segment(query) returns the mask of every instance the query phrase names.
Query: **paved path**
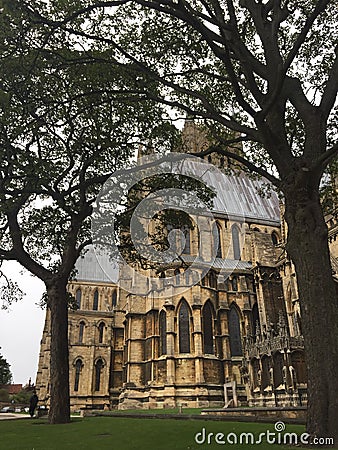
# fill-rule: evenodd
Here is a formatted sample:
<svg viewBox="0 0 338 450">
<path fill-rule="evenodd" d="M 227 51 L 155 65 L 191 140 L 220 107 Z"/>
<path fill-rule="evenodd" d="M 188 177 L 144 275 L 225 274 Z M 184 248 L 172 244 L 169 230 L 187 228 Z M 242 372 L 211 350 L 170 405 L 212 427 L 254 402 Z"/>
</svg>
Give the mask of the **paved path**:
<svg viewBox="0 0 338 450">
<path fill-rule="evenodd" d="M 19 419 L 26 419 L 30 418 L 30 415 L 28 414 L 10 413 L 0 413 L 0 421 L 2 420 Z"/>
</svg>

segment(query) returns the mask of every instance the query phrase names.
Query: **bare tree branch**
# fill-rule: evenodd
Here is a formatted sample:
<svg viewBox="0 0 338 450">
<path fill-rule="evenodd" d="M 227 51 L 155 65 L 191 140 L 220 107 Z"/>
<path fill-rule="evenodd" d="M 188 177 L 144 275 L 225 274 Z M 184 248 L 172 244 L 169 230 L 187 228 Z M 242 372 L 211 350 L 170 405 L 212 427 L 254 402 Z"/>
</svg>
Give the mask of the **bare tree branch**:
<svg viewBox="0 0 338 450">
<path fill-rule="evenodd" d="M 338 85 L 338 44 L 335 50 L 336 56 L 325 87 L 321 102 L 319 108 L 325 119 L 327 119 L 334 104 L 337 97 Z"/>
<path fill-rule="evenodd" d="M 327 166 L 329 164 L 337 157 L 338 153 L 338 142 L 336 142 L 333 146 L 324 153 L 317 158 L 314 163 L 314 167 L 320 167 L 324 170 Z"/>
<path fill-rule="evenodd" d="M 222 147 L 218 145 L 212 145 L 207 149 L 197 153 L 191 153 L 192 155 L 202 157 L 206 156 L 213 153 L 216 153 L 227 157 L 238 162 L 248 168 L 251 173 L 257 173 L 265 178 L 271 182 L 274 186 L 278 187 L 282 186 L 280 180 L 272 175 L 261 167 L 256 165 L 248 160 L 248 159 L 243 157 L 236 153 L 226 150 Z M 230 140 L 228 141 L 223 141 L 228 143 L 228 145 L 231 143 L 238 142 L 238 140 Z"/>
</svg>

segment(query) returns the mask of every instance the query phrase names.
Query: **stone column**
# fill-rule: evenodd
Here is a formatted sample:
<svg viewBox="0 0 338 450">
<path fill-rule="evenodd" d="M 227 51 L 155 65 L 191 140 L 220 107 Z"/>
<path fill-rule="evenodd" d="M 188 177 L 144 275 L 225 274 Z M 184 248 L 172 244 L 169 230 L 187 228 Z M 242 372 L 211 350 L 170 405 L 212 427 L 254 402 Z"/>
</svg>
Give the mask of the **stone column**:
<svg viewBox="0 0 338 450">
<path fill-rule="evenodd" d="M 131 321 L 131 317 L 126 315 L 125 322 L 126 320 L 126 325 L 125 325 L 127 333 L 126 334 L 125 339 L 126 351 L 125 349 L 126 355 L 125 359 L 126 367 L 126 375 L 125 382 L 128 383 L 130 382 L 130 366 L 128 363 L 130 360 L 130 348 L 131 328 L 132 323 Z"/>
<path fill-rule="evenodd" d="M 167 358 L 166 362 L 167 366 L 167 384 L 174 384 L 175 380 L 175 337 L 174 318 L 174 314 L 175 306 L 171 302 L 167 300 L 164 305 L 166 311 L 167 323 Z"/>
<path fill-rule="evenodd" d="M 194 329 L 193 334 L 194 349 L 195 361 L 195 380 L 197 384 L 204 383 L 205 379 L 204 380 L 203 365 L 203 358 L 202 360 L 203 350 L 202 334 L 201 325 L 201 310 L 202 306 L 199 300 L 200 299 L 196 299 L 194 303 L 192 304 Z"/>
<path fill-rule="evenodd" d="M 243 331 L 245 330 L 247 336 L 252 333 L 250 333 L 250 332 L 252 325 L 251 316 L 252 310 L 250 306 L 250 302 L 249 295 L 244 301 L 244 307 L 242 311 L 243 312 L 244 320 L 244 324 Z"/>
<path fill-rule="evenodd" d="M 261 394 L 263 391 L 263 382 L 264 370 L 261 357 L 259 357 L 259 367 L 257 377 L 257 379 L 258 386 L 260 389 Z"/>
<path fill-rule="evenodd" d="M 222 357 L 224 374 L 224 379 L 227 380 L 231 375 L 231 361 L 230 348 L 228 326 L 228 312 L 229 308 L 224 306 L 218 309 L 217 317 L 219 322 L 218 326 L 219 328 L 220 356 Z"/>
<path fill-rule="evenodd" d="M 155 375 L 155 370 L 154 359 L 158 357 L 156 353 L 156 323 L 158 316 L 158 311 L 156 310 L 151 310 L 153 311 L 152 318 L 152 331 L 151 350 L 151 381 L 154 381 Z"/>
<path fill-rule="evenodd" d="M 129 333 L 127 345 L 128 345 L 127 374 L 127 382 L 133 383 L 137 386 L 142 386 L 144 377 L 144 360 L 145 354 L 144 347 L 145 343 L 144 328 L 145 315 L 135 312 L 131 312 L 126 315 L 127 320 L 129 320 L 128 329 Z"/>
</svg>

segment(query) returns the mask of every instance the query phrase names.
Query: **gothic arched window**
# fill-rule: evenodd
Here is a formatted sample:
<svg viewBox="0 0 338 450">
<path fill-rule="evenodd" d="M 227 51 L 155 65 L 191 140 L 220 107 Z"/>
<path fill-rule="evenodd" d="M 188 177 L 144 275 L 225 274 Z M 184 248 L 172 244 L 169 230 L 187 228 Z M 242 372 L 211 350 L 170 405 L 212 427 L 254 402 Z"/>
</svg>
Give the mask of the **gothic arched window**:
<svg viewBox="0 0 338 450">
<path fill-rule="evenodd" d="M 179 269 L 175 269 L 174 273 L 175 277 L 175 284 L 178 285 L 180 284 L 180 271 Z"/>
<path fill-rule="evenodd" d="M 101 376 L 103 365 L 104 365 L 102 359 L 100 359 L 96 362 L 95 367 L 95 391 L 99 391 L 100 390 L 101 380 Z"/>
<path fill-rule="evenodd" d="M 79 334 L 78 341 L 79 343 L 83 343 L 83 339 L 85 326 L 85 322 L 81 321 L 79 324 Z"/>
<path fill-rule="evenodd" d="M 190 311 L 187 303 L 184 299 L 181 303 L 178 314 L 178 318 L 179 340 L 179 353 L 190 353 Z"/>
<path fill-rule="evenodd" d="M 239 228 L 236 226 L 238 225 L 233 225 L 231 230 L 232 236 L 233 251 L 234 259 L 236 260 L 240 260 L 241 258 L 240 244 L 239 233 Z"/>
<path fill-rule="evenodd" d="M 79 386 L 80 376 L 83 365 L 82 361 L 79 358 L 76 362 L 75 367 L 75 375 L 74 386 L 74 390 L 76 393 L 79 389 Z"/>
<path fill-rule="evenodd" d="M 272 242 L 274 246 L 277 246 L 279 241 L 278 235 L 274 232 L 272 232 L 271 237 Z"/>
<path fill-rule="evenodd" d="M 98 329 L 99 331 L 99 343 L 103 343 L 104 331 L 105 324 L 102 321 L 99 325 Z"/>
<path fill-rule="evenodd" d="M 238 289 L 238 281 L 236 276 L 234 276 L 231 281 L 232 289 L 233 291 L 237 291 Z"/>
<path fill-rule="evenodd" d="M 214 289 L 217 289 L 217 277 L 216 273 L 212 270 L 211 269 L 209 276 L 209 286 Z"/>
<path fill-rule="evenodd" d="M 197 252 L 193 250 L 192 250 L 194 254 L 196 254 L 201 255 L 202 249 L 200 239 L 200 232 L 198 227 L 197 225 L 194 229 L 194 239 L 197 246 Z"/>
<path fill-rule="evenodd" d="M 283 365 L 284 363 L 282 354 L 280 352 L 276 352 L 273 356 L 273 376 L 274 388 L 278 388 L 281 385 L 283 385 Z"/>
<path fill-rule="evenodd" d="M 219 224 L 220 223 L 215 222 L 213 225 L 212 231 L 213 239 L 213 243 L 212 256 L 215 256 L 219 258 L 222 258 L 222 253 L 221 234 L 221 228 Z"/>
<path fill-rule="evenodd" d="M 159 318 L 159 322 L 160 342 L 160 355 L 163 355 L 167 353 L 167 340 L 166 342 L 167 336 L 167 322 L 166 313 L 163 309 L 160 313 Z"/>
<path fill-rule="evenodd" d="M 76 296 L 75 294 L 77 308 L 80 309 L 81 309 L 81 304 L 82 292 L 80 288 L 79 287 L 76 291 Z"/>
<path fill-rule="evenodd" d="M 298 334 L 302 335 L 302 325 L 301 318 L 298 312 L 296 314 L 296 321 L 298 328 Z"/>
<path fill-rule="evenodd" d="M 98 304 L 99 294 L 97 288 L 94 293 L 93 300 L 93 310 L 98 310 Z"/>
<path fill-rule="evenodd" d="M 117 304 L 117 293 L 116 289 L 115 289 L 112 294 L 112 307 L 115 307 Z"/>
<path fill-rule="evenodd" d="M 183 235 L 184 233 L 184 239 L 182 236 L 182 253 L 185 254 L 190 254 L 191 252 L 191 234 L 190 229 L 188 226 L 184 226 L 182 229 Z M 184 242 L 184 247 L 183 245 Z"/>
<path fill-rule="evenodd" d="M 241 337 L 240 326 L 240 320 L 238 311 L 235 305 L 232 303 L 228 316 L 228 325 L 230 345 L 231 356 L 243 356 Z"/>
<path fill-rule="evenodd" d="M 203 345 L 205 354 L 214 354 L 214 342 L 213 335 L 214 337 L 213 326 L 213 308 L 210 302 L 211 301 L 207 301 L 204 306 L 202 311 L 203 325 Z"/>
</svg>

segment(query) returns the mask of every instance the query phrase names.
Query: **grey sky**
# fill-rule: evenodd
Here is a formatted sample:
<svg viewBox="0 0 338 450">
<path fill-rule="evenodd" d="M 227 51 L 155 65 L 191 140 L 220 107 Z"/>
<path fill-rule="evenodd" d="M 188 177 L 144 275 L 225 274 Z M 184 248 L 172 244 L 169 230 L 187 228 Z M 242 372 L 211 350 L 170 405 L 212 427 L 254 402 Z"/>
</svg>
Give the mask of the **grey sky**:
<svg viewBox="0 0 338 450">
<path fill-rule="evenodd" d="M 39 349 L 44 323 L 45 311 L 36 305 L 44 291 L 44 284 L 38 279 L 32 276 L 26 271 L 21 272 L 22 268 L 17 262 L 7 262 L 3 264 L 3 269 L 7 276 L 18 282 L 19 286 L 26 294 L 22 301 L 13 304 L 8 311 L 0 310 L 0 352 L 11 366 L 11 371 L 13 375 L 13 383 L 19 383 L 26 384 L 30 377 L 35 384 L 38 363 Z"/>
</svg>

